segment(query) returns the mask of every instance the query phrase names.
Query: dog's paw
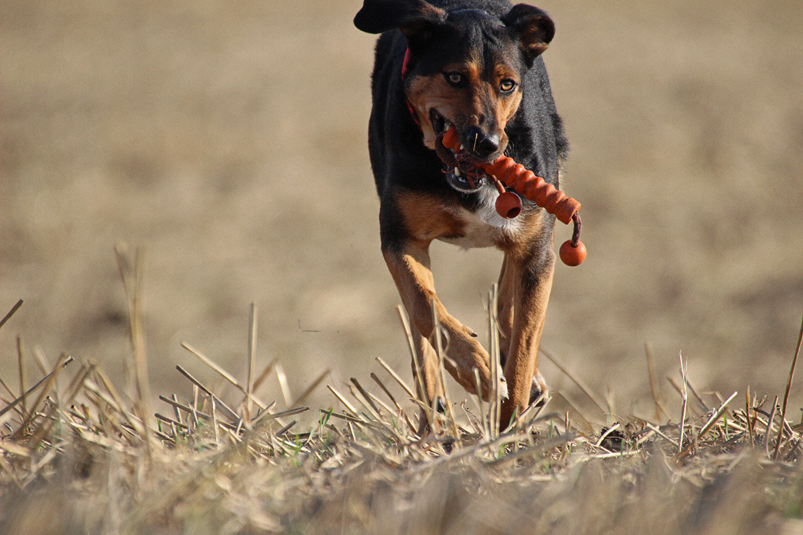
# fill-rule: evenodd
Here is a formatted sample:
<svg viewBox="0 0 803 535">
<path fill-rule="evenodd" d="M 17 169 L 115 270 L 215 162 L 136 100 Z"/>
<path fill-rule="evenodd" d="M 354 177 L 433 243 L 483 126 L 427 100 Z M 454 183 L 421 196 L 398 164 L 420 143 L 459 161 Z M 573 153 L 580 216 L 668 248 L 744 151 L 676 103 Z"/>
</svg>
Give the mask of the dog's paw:
<svg viewBox="0 0 803 535">
<path fill-rule="evenodd" d="M 499 383 L 498 388 L 500 400 L 505 400 L 509 398 L 509 393 L 506 379 L 500 366 L 499 369 Z"/>
<path fill-rule="evenodd" d="M 440 396 L 438 396 L 436 402 L 436 409 L 439 414 L 445 414 L 446 412 L 446 403 L 444 398 Z"/>
<path fill-rule="evenodd" d="M 537 371 L 532 380 L 529 402 L 528 405 L 532 405 L 534 403 L 539 402 L 539 404 L 543 404 L 548 396 L 549 390 L 543 376 Z"/>
</svg>

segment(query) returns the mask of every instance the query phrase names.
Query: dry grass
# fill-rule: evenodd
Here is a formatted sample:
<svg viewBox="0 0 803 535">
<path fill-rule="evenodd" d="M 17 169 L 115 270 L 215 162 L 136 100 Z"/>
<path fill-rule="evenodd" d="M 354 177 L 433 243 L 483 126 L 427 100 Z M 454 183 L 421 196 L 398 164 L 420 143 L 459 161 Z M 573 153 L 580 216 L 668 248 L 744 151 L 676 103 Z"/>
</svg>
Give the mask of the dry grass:
<svg viewBox="0 0 803 535">
<path fill-rule="evenodd" d="M 40 354 L 37 358 L 44 377 L 18 397 L 3 382 L 0 449 L 0 524 L 11 534 L 114 533 L 390 533 L 407 534 L 440 533 L 635 533 L 668 534 L 801 533 L 803 474 L 798 466 L 802 427 L 784 419 L 800 342 L 782 404 L 735 393 L 710 405 L 687 381 L 683 359 L 676 406 L 682 419 L 655 421 L 632 417 L 587 429 L 589 417 L 577 424 L 565 413 L 550 412 L 550 401 L 527 411 L 501 433 L 497 429 L 498 402 L 448 401 L 445 415 L 421 404 L 433 431 L 423 437 L 416 434 L 418 411 L 412 388 L 380 358 L 372 380 L 352 378 L 347 385 L 327 385 L 333 396 L 333 408 L 313 410 L 298 405 L 329 376 L 328 369 L 287 410 L 277 411 L 255 393 L 269 373 L 284 373 L 274 360 L 256 376 L 256 307 L 251 305 L 247 380 L 244 384 L 209 357 L 184 343 L 186 348 L 237 390 L 236 402 L 228 402 L 178 365 L 176 393 L 163 397 L 155 413 L 148 412 L 146 354 L 140 330 L 138 257 L 120 250 L 117 255 L 128 296 L 132 339 L 130 396 L 121 396 L 101 368 L 93 362 L 77 362 L 65 354 L 49 367 Z M 24 368 L 26 353 L 19 344 L 19 362 Z M 18 303 L 1 324 L 20 308 Z"/>
</svg>

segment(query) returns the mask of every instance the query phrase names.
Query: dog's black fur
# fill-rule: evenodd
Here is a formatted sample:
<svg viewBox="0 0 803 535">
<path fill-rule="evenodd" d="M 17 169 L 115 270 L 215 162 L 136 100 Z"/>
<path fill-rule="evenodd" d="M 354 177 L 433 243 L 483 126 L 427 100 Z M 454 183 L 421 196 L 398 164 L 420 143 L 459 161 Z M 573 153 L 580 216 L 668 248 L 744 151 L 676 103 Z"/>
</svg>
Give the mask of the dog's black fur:
<svg viewBox="0 0 803 535">
<path fill-rule="evenodd" d="M 451 223 L 453 214 L 477 213 L 489 202 L 486 188 L 457 187 L 443 172 L 443 164 L 421 130 L 442 131 L 445 122 L 454 124 L 463 143 L 476 160 L 491 161 L 503 152 L 559 189 L 561 166 L 569 147 L 556 109 L 541 54 L 551 39 L 555 29 L 545 13 L 529 6 L 514 6 L 502 0 L 366 0 L 354 23 L 362 31 L 383 34 L 378 38 L 372 82 L 373 107 L 369 124 L 370 159 L 381 203 L 380 218 L 382 249 L 418 335 L 419 356 L 425 360 L 432 329 L 420 298 L 436 298 L 428 269 L 427 248 L 431 239 L 460 240 L 468 232 L 465 225 Z M 515 379 L 519 384 L 503 412 L 503 419 L 530 402 L 530 379 L 515 378 L 514 364 L 503 362 L 511 353 L 516 358 L 533 360 L 530 368 L 537 391 L 546 389 L 534 363 L 547 303 L 535 305 L 531 313 L 537 326 L 520 335 L 522 348 L 515 343 L 517 326 L 532 322 L 514 321 L 513 315 L 530 308 L 530 302 L 548 300 L 554 259 L 552 249 L 554 218 L 525 200 L 525 230 L 498 234 L 493 243 L 506 253 L 506 262 L 518 266 L 506 303 L 500 302 L 500 316 L 509 315 L 507 341 L 503 340 L 502 358 L 508 383 Z M 460 119 L 444 118 L 441 113 L 427 113 L 422 103 L 416 122 L 414 107 L 408 106 L 413 83 L 419 83 L 416 98 L 425 99 L 430 86 L 444 87 L 443 91 L 474 90 L 472 80 L 479 86 L 494 78 L 494 69 L 500 61 L 511 69 L 522 99 L 508 123 L 501 125 L 488 106 L 506 106 L 508 94 L 469 99 L 481 108 Z M 469 390 L 475 390 L 464 353 L 474 355 L 473 365 L 488 371 L 487 353 L 463 338 L 475 335 L 458 323 L 442 320 L 451 340 L 448 354 L 457 364 L 447 369 Z M 444 85 L 442 78 L 451 65 L 478 65 L 478 76 L 466 74 L 461 83 Z M 441 226 L 421 220 L 439 218 L 441 213 L 449 221 Z M 435 386 L 428 383 L 426 394 L 430 399 L 437 394 Z M 403 62 L 409 47 L 409 60 L 403 80 Z M 489 379 L 481 372 L 483 394 Z M 486 145 L 477 150 L 477 140 Z"/>
<path fill-rule="evenodd" d="M 400 31 L 386 31 L 377 41 L 372 83 L 373 108 L 369 124 L 369 145 L 371 162 L 380 199 L 394 185 L 440 194 L 454 195 L 443 179 L 441 171 L 442 164 L 433 151 L 426 148 L 421 142 L 421 131 L 408 110 L 401 76 L 403 59 L 409 42 Z M 543 60 L 539 55 L 524 76 L 522 85 L 523 99 L 515 118 L 507 127 L 511 146 L 506 154 L 558 188 L 559 162 L 568 153 L 568 142 L 564 135 L 563 125 L 555 106 Z M 500 18 L 512 8 L 508 2 L 496 0 L 437 0 L 429 3 L 449 10 L 470 8 L 480 10 Z M 465 47 L 480 48 L 482 44 L 449 43 L 451 49 L 437 48 L 438 43 L 417 52 L 421 55 L 436 56 L 420 69 L 428 74 L 438 70 L 438 64 L 445 64 L 464 53 Z M 467 209 L 476 209 L 476 195 L 456 195 Z M 386 140 L 391 140 L 395 150 L 388 152 Z M 357 27 L 366 31 L 359 21 L 354 21 Z M 473 39 L 480 36 L 472 33 Z"/>
</svg>

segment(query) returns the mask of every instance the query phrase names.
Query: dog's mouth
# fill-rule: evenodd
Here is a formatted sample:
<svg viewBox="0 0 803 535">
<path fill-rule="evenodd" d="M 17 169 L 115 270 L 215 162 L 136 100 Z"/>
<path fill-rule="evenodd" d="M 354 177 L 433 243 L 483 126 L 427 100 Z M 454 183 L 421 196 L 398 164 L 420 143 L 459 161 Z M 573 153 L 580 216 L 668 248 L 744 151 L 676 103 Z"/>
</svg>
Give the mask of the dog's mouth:
<svg viewBox="0 0 803 535">
<path fill-rule="evenodd" d="M 483 186 L 487 179 L 473 164 L 481 161 L 470 156 L 464 150 L 457 154 L 438 142 L 437 153 L 445 163 L 443 171 L 447 184 L 454 189 L 462 193 L 475 193 Z M 430 119 L 435 135 L 439 136 L 449 128 L 457 128 L 453 124 L 444 118 L 434 107 L 430 112 Z"/>
<path fill-rule="evenodd" d="M 431 108 L 429 114 L 430 121 L 433 128 L 435 134 L 437 135 L 444 132 L 452 123 L 446 120 L 441 113 L 436 110 L 435 108 Z"/>
<path fill-rule="evenodd" d="M 462 193 L 474 193 L 480 190 L 486 181 L 486 177 L 480 177 L 476 179 L 472 179 L 459 171 L 457 167 L 450 169 L 445 169 L 444 172 L 446 180 L 450 187 Z"/>
</svg>

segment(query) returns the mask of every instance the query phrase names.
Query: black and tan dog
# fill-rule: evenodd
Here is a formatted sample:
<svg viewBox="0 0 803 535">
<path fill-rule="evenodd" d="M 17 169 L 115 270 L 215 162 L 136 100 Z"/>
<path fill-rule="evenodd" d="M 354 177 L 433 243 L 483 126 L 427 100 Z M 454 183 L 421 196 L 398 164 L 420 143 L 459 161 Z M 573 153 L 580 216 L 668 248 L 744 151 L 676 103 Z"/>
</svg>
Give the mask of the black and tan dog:
<svg viewBox="0 0 803 535">
<path fill-rule="evenodd" d="M 380 218 L 382 251 L 412 323 L 422 369 L 413 372 L 421 375 L 430 402 L 437 394 L 437 363 L 432 344 L 433 324 L 431 304 L 434 299 L 448 342 L 446 368 L 470 393 L 475 391 L 474 368 L 479 371 L 483 396 L 487 398 L 491 385 L 490 357 L 476 339 L 476 334 L 450 315 L 438 300 L 430 267 L 429 244 L 436 239 L 467 247 L 495 246 L 505 253 L 499 283 L 499 318 L 501 333 L 501 364 L 505 375 L 499 389 L 504 398 L 499 422 L 504 428 L 515 413 L 523 410 L 547 387 L 537 369 L 537 355 L 556 262 L 553 247 L 554 216 L 526 200 L 522 214 L 514 219 L 503 219 L 493 209 L 498 191 L 484 179 L 478 183 L 453 172 L 446 173 L 435 151 L 437 134 L 454 126 L 465 149 L 475 160 L 490 162 L 505 153 L 559 189 L 561 165 L 568 148 L 541 56 L 554 35 L 553 21 L 541 10 L 525 4 L 513 6 L 503 0 L 366 0 L 353 21 L 359 30 L 379 35 L 372 81 L 373 107 L 369 127 L 370 159 L 381 201 Z"/>
</svg>

